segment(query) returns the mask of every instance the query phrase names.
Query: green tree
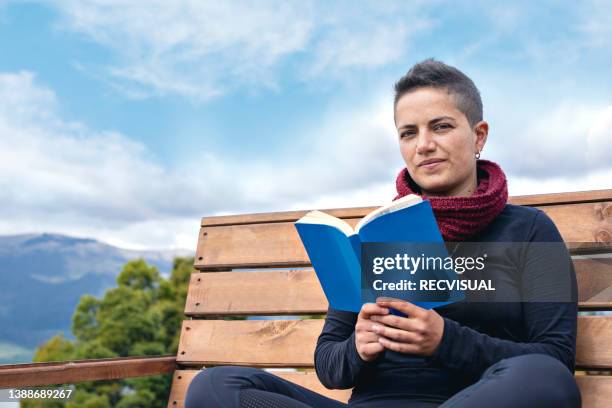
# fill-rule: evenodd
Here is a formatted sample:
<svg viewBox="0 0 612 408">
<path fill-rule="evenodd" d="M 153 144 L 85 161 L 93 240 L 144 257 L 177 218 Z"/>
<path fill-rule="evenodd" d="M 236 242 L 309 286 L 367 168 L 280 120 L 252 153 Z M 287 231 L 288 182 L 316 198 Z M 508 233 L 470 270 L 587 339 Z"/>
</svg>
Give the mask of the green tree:
<svg viewBox="0 0 612 408">
<path fill-rule="evenodd" d="M 169 279 L 164 279 L 156 268 L 139 259 L 127 263 L 117 278 L 117 287 L 108 290 L 101 299 L 88 295 L 82 296 L 72 318 L 72 332 L 75 337 L 74 342 L 59 335 L 55 336 L 39 347 L 33 360 L 37 362 L 149 355 L 176 354 L 188 285 L 193 263 L 193 258 L 175 258 Z M 22 401 L 22 406 L 28 408 L 90 408 L 165 407 L 171 383 L 171 374 L 109 381 L 83 382 L 75 384 L 72 398 L 67 402 L 47 400 Z"/>
</svg>

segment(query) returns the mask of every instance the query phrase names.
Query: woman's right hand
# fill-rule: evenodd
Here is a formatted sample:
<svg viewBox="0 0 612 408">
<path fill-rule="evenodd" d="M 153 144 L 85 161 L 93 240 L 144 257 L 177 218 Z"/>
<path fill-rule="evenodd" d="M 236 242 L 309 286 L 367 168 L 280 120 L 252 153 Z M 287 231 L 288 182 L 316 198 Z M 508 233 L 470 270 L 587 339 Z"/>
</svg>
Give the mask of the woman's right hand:
<svg viewBox="0 0 612 408">
<path fill-rule="evenodd" d="M 360 310 L 355 327 L 355 340 L 357 351 L 362 360 L 367 361 L 373 361 L 385 348 L 378 341 L 379 335 L 374 332 L 373 326 L 377 325 L 379 326 L 383 324 L 374 322 L 369 318 L 373 315 L 384 315 L 389 314 L 389 309 L 378 305 L 375 303 L 365 303 Z"/>
</svg>

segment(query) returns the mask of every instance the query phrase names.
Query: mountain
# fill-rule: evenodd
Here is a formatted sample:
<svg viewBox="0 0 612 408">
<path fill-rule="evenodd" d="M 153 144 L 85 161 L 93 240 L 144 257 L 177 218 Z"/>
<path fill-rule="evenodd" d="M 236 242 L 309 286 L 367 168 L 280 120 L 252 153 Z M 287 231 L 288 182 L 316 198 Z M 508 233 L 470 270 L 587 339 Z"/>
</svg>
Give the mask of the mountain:
<svg viewBox="0 0 612 408">
<path fill-rule="evenodd" d="M 182 250 L 139 251 L 122 249 L 91 239 L 44 233 L 0 236 L 0 363 L 29 362 L 37 346 L 59 332 L 71 338 L 70 329 L 72 315 L 82 295 L 87 294 L 99 297 L 109 288 L 116 286 L 115 279 L 125 263 L 132 259 L 143 258 L 150 264 L 156 266 L 162 275 L 168 276 L 175 256 L 194 256 L 190 251 Z"/>
</svg>

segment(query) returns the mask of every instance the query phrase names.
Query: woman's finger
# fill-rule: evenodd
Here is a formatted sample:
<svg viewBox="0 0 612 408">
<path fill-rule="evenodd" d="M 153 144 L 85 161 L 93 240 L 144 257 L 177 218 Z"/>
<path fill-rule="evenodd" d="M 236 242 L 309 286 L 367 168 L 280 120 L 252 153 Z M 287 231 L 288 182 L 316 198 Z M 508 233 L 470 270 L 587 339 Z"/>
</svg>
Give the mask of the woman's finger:
<svg viewBox="0 0 612 408">
<path fill-rule="evenodd" d="M 370 320 L 377 323 L 380 323 L 386 326 L 393 327 L 404 330 L 417 333 L 423 334 L 426 330 L 425 325 L 422 320 L 413 318 L 409 318 L 392 315 L 378 316 L 380 315 L 371 316 Z"/>
<path fill-rule="evenodd" d="M 357 334 L 365 332 L 373 332 L 373 326 L 378 323 L 375 323 L 369 320 L 361 320 L 357 322 L 355 326 L 355 330 Z"/>
<path fill-rule="evenodd" d="M 359 340 L 364 343 L 377 342 L 380 335 L 375 333 L 376 332 L 371 332 L 367 331 L 369 332 L 363 332 L 360 337 Z"/>
<path fill-rule="evenodd" d="M 385 348 L 381 343 L 377 342 L 371 342 L 373 343 L 369 343 L 362 345 L 361 350 L 362 354 L 371 355 L 375 355 L 381 353 Z"/>
<path fill-rule="evenodd" d="M 379 339 L 379 343 L 386 349 L 387 349 L 401 353 L 414 354 L 421 354 L 422 350 L 421 346 L 418 344 L 398 342 L 382 336 Z"/>
<path fill-rule="evenodd" d="M 362 307 L 358 316 L 358 318 L 365 319 L 369 319 L 373 315 L 385 315 L 389 313 L 389 309 L 385 307 L 378 305 L 375 303 L 365 303 Z"/>
<path fill-rule="evenodd" d="M 390 327 L 386 327 L 381 325 L 374 325 L 373 331 L 380 336 L 402 343 L 410 343 L 417 344 L 423 342 L 423 336 L 420 334 L 400 329 Z"/>
<path fill-rule="evenodd" d="M 395 309 L 409 316 L 414 317 L 419 317 L 424 315 L 428 311 L 410 302 L 398 299 L 383 297 L 378 297 L 376 304 L 382 307 L 386 307 Z"/>
</svg>

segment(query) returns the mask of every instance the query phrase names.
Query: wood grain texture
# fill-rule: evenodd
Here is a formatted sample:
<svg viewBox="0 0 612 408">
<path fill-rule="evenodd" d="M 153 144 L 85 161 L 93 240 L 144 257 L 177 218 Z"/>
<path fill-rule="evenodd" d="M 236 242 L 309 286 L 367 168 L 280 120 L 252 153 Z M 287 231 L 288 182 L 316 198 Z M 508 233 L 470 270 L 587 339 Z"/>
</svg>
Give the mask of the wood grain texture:
<svg viewBox="0 0 612 408">
<path fill-rule="evenodd" d="M 612 189 L 597 190 L 531 195 L 515 196 L 509 197 L 508 202 L 515 205 L 536 206 L 541 206 L 595 202 L 612 201 Z M 295 221 L 311 210 L 300 210 L 298 211 L 287 211 L 267 213 L 258 213 L 203 217 L 201 220 L 201 226 L 211 226 L 279 222 L 284 222 Z M 378 207 L 374 206 L 367 206 L 365 207 L 337 208 L 320 210 L 340 218 L 360 218 Z"/>
<path fill-rule="evenodd" d="M 0 366 L 0 388 L 39 386 L 37 385 L 67 384 L 86 381 L 107 380 L 134 377 L 148 376 L 173 372 L 175 368 L 176 356 L 156 356 L 154 357 L 131 357 L 107 359 L 88 360 L 61 362 L 37 363 L 6 365 Z"/>
<path fill-rule="evenodd" d="M 219 272 L 197 273 L 192 274 L 185 308 L 185 314 L 191 316 L 220 315 L 229 314 L 240 315 L 309 314 L 326 314 L 328 304 L 320 284 L 312 268 L 306 269 L 278 270 L 262 272 Z"/>
<path fill-rule="evenodd" d="M 314 371 L 302 372 L 281 372 L 277 371 L 271 373 L 275 375 L 328 397 L 343 402 L 347 402 L 350 397 L 352 390 L 330 390 L 324 387 L 318 379 Z M 184 400 L 187 389 L 193 378 L 201 370 L 177 370 L 174 375 L 173 379 L 172 388 L 169 398 L 168 405 L 169 408 L 182 408 L 184 405 Z"/>
<path fill-rule="evenodd" d="M 315 344 L 325 322 L 321 319 L 308 320 L 265 320 L 235 321 L 213 320 L 184 320 L 180 340 L 177 362 L 187 365 L 245 365 L 259 367 L 313 367 Z M 612 316 L 578 316 L 578 335 L 576 363 L 578 367 L 605 369 L 612 369 Z"/>
<path fill-rule="evenodd" d="M 606 375 L 585 375 L 575 377 L 581 392 L 583 408 L 609 408 L 612 403 L 612 376 Z"/>
<path fill-rule="evenodd" d="M 323 314 L 327 312 L 328 303 L 320 284 L 312 268 L 300 269 L 241 272 L 212 272 L 192 274 L 184 313 L 189 316 L 248 315 L 280 315 Z M 612 310 L 612 258 L 592 258 L 574 260 L 579 290 L 579 307 L 583 310 Z"/>
<path fill-rule="evenodd" d="M 608 258 L 575 259 L 574 264 L 578 283 L 579 301 L 579 305 L 582 310 L 612 310 L 612 257 Z"/>
<path fill-rule="evenodd" d="M 516 205 L 533 206 L 541 206 L 567 204 L 588 203 L 593 202 L 612 201 L 612 189 L 601 189 L 599 190 L 592 190 L 571 192 L 551 193 L 545 194 L 529 195 L 515 196 L 509 197 L 508 202 Z"/>
<path fill-rule="evenodd" d="M 183 322 L 177 358 L 177 362 L 187 365 L 246 365 L 262 367 L 312 367 L 316 339 L 321 332 L 324 321 L 320 319 L 308 320 L 253 320 L 247 321 L 239 320 L 235 321 L 213 320 L 189 320 Z"/>
<path fill-rule="evenodd" d="M 612 368 L 612 316 L 579 316 L 578 323 L 576 365 L 583 367 L 589 367 L 603 369 L 608 369 Z"/>
<path fill-rule="evenodd" d="M 246 224 L 210 226 L 201 227 L 196 252 L 195 267 L 200 270 L 212 270 L 238 268 L 308 266 L 310 262 L 292 221 L 286 222 L 256 223 Z M 541 207 L 555 223 L 568 247 L 574 252 L 581 253 L 597 251 L 612 251 L 612 209 L 612 202 L 553 205 Z M 346 218 L 345 221 L 354 226 L 361 218 Z"/>
</svg>

